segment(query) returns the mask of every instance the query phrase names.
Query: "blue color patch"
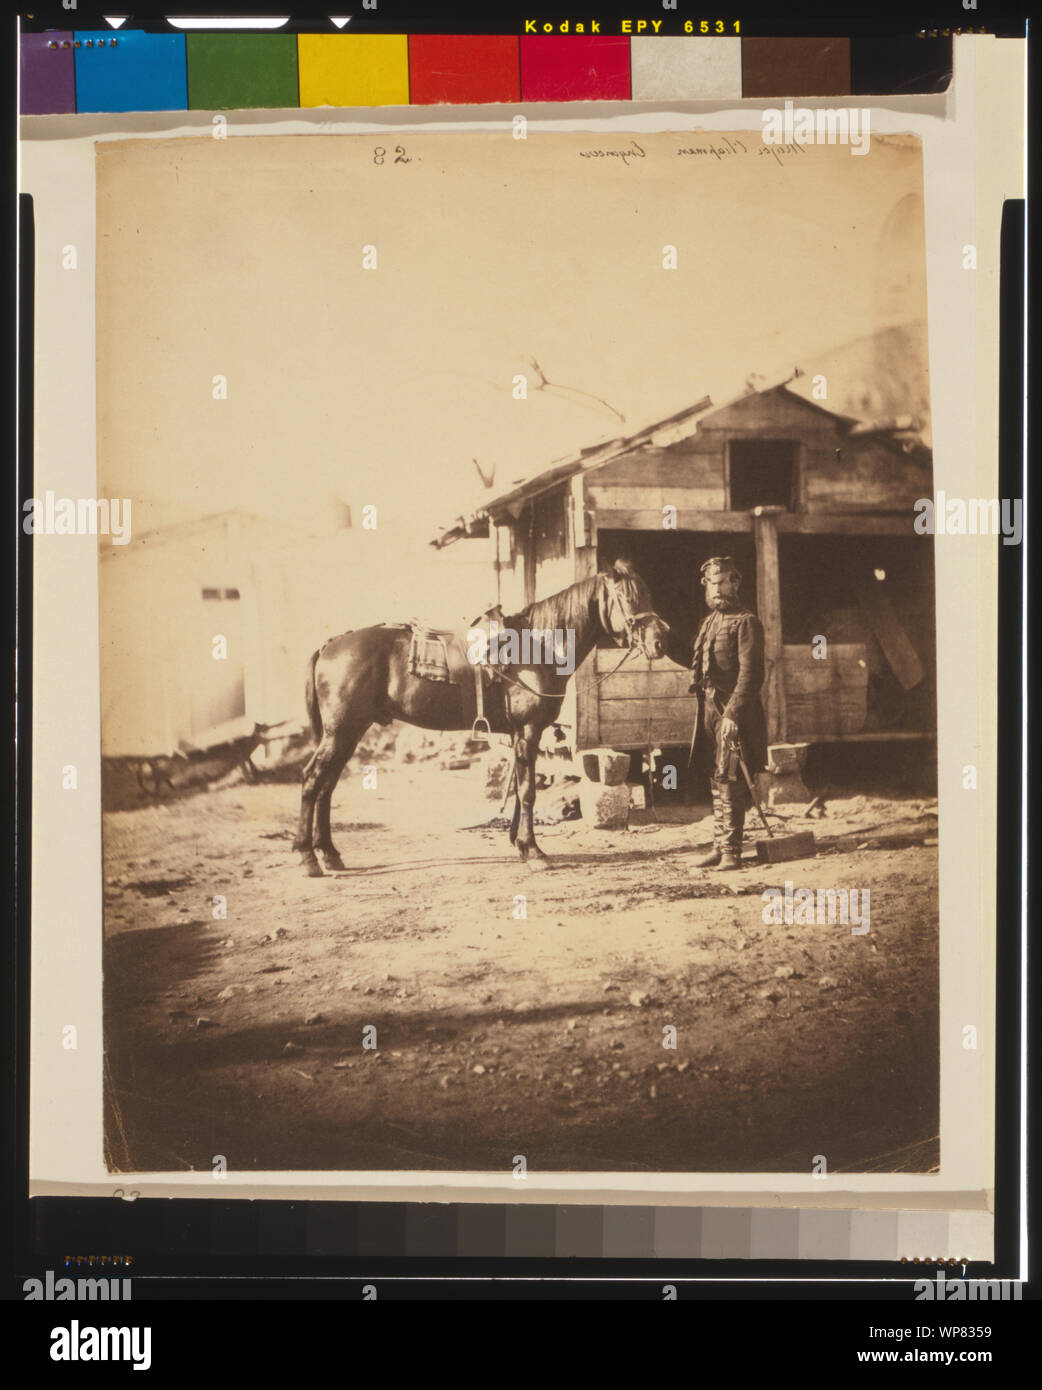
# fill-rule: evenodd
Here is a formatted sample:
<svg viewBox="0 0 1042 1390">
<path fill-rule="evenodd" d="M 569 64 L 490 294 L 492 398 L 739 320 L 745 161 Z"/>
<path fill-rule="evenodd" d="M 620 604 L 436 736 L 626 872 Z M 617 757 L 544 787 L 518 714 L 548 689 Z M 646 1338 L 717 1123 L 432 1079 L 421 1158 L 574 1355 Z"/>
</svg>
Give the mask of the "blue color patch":
<svg viewBox="0 0 1042 1390">
<path fill-rule="evenodd" d="M 147 33 L 140 31 L 107 30 L 76 32 L 75 64 L 77 108 L 79 112 L 119 112 L 187 109 L 187 78 L 185 36 Z"/>
</svg>

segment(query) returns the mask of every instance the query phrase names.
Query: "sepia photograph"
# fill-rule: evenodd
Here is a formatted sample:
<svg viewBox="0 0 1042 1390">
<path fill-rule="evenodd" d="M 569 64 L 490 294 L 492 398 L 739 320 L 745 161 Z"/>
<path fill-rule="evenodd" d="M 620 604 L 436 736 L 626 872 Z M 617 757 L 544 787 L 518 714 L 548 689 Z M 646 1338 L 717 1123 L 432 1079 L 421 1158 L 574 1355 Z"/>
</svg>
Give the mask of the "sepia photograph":
<svg viewBox="0 0 1042 1390">
<path fill-rule="evenodd" d="M 922 150 L 916 136 L 860 132 L 858 145 L 712 131 L 534 133 L 504 121 L 501 131 L 117 141 L 97 145 L 98 496 L 122 500 L 122 531 L 99 539 L 105 1164 L 112 1174 L 226 1171 L 931 1174 L 941 1163 L 935 537 L 914 524 L 933 487 Z"/>
</svg>

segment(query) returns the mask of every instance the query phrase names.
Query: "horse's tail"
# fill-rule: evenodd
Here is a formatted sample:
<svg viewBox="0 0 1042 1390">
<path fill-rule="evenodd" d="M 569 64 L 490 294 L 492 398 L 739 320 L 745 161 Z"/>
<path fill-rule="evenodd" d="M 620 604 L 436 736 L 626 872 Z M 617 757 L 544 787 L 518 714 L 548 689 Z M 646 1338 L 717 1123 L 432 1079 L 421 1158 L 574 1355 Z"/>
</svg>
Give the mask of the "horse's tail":
<svg viewBox="0 0 1042 1390">
<path fill-rule="evenodd" d="M 305 701 L 312 732 L 316 743 L 322 739 L 323 729 L 318 707 L 317 694 L 315 684 L 315 666 L 320 653 L 317 649 L 312 655 L 309 662 L 305 690 Z"/>
</svg>

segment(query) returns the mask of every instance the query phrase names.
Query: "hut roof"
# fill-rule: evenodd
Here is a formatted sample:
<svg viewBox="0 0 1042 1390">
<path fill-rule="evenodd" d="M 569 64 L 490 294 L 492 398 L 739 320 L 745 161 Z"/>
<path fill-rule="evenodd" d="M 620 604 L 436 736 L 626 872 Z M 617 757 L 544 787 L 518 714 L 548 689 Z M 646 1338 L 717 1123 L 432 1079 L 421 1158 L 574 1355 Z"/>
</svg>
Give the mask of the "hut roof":
<svg viewBox="0 0 1042 1390">
<path fill-rule="evenodd" d="M 527 500 L 580 473 L 592 472 L 625 454 L 644 446 L 664 447 L 681 442 L 695 434 L 712 415 L 757 396 L 783 391 L 803 408 L 822 413 L 848 431 L 864 424 L 853 417 L 842 415 L 787 389 L 790 383 L 803 375 L 798 368 L 772 381 L 752 377 L 743 392 L 717 405 L 708 395 L 680 412 L 655 422 L 630 436 L 621 437 L 574 452 L 528 475 L 513 481 L 511 487 L 459 516 L 452 524 L 440 530 L 430 544 L 440 548 L 469 535 L 483 534 L 488 522 L 516 517 Z"/>
</svg>

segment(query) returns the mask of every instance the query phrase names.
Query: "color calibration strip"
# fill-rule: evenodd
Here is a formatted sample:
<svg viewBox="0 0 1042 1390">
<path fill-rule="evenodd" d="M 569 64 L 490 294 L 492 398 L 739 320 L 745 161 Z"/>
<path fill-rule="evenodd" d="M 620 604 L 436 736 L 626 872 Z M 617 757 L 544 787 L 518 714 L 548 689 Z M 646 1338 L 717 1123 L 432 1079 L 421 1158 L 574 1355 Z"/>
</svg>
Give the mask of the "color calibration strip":
<svg viewBox="0 0 1042 1390">
<path fill-rule="evenodd" d="M 802 97 L 938 91 L 946 87 L 951 71 L 951 39 L 752 38 L 712 37 L 373 35 L 161 33 L 120 31 L 51 31 L 21 35 L 21 113 L 25 115 L 103 112 L 258 109 L 588 101 L 638 101 Z"/>
</svg>

